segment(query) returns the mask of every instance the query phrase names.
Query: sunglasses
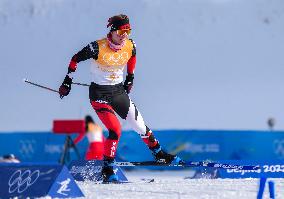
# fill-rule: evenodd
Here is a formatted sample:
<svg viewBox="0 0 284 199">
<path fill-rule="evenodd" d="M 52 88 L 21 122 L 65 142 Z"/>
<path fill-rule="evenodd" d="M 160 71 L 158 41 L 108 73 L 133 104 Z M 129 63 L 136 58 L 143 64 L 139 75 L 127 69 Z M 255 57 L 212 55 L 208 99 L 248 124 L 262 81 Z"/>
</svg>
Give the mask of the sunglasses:
<svg viewBox="0 0 284 199">
<path fill-rule="evenodd" d="M 125 34 L 126 33 L 128 35 L 130 35 L 131 31 L 131 29 L 125 29 L 121 30 L 116 30 L 116 33 L 121 36 Z"/>
</svg>

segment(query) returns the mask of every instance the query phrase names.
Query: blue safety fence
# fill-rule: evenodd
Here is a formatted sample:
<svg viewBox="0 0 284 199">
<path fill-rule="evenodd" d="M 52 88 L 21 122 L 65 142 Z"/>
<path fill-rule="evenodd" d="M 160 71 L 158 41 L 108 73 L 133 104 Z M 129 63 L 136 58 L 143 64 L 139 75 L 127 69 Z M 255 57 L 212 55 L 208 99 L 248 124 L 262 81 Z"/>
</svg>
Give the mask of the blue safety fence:
<svg viewBox="0 0 284 199">
<path fill-rule="evenodd" d="M 247 131 L 205 130 L 162 130 L 160 131 L 154 131 L 155 135 L 162 145 L 168 152 L 179 155 L 186 160 L 279 160 L 284 159 L 284 131 L 273 132 L 267 131 Z M 58 162 L 63 149 L 65 139 L 65 135 L 54 134 L 51 132 L 22 132 L 8 133 L 2 132 L 0 135 L 0 155 L 12 153 L 16 155 L 22 162 L 35 162 L 39 161 Z M 117 152 L 117 161 L 135 161 L 152 160 L 152 155 L 136 132 L 132 131 L 123 131 Z M 86 138 L 81 142 L 77 146 L 80 152 L 80 156 L 83 158 L 88 146 Z M 75 152 L 71 149 L 71 159 L 77 159 Z"/>
</svg>

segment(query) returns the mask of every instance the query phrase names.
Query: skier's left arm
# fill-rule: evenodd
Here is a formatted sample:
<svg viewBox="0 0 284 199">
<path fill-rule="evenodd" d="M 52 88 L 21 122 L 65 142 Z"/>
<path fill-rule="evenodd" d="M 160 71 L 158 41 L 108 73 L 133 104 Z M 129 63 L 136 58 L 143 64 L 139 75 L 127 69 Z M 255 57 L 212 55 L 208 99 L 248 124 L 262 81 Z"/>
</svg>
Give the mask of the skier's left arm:
<svg viewBox="0 0 284 199">
<path fill-rule="evenodd" d="M 124 84 L 124 89 L 126 90 L 127 94 L 129 94 L 133 85 L 134 77 L 134 73 L 136 62 L 136 46 L 134 41 L 133 40 L 129 40 L 131 41 L 133 45 L 132 54 L 131 58 L 128 60 L 127 65 L 127 73 L 126 78 Z"/>
</svg>

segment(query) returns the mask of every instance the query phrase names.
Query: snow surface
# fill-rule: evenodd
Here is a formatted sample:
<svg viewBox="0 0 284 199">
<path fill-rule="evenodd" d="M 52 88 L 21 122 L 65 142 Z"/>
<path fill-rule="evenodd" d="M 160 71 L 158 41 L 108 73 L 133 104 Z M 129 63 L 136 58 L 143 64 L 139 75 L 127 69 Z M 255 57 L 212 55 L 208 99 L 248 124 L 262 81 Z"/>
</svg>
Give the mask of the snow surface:
<svg viewBox="0 0 284 199">
<path fill-rule="evenodd" d="M 255 199 L 257 195 L 259 179 L 184 179 L 184 177 L 191 176 L 190 171 L 132 171 L 125 174 L 132 183 L 126 184 L 97 184 L 93 182 L 78 182 L 78 184 L 85 195 L 85 198 L 90 199 L 131 199 L 183 199 L 187 198 L 192 199 Z M 275 182 L 276 198 L 279 199 L 284 198 L 284 179 L 267 179 Z M 268 186 L 266 186 L 264 196 L 263 198 L 269 198 Z M 142 179 L 151 179 L 153 177 L 155 181 L 151 183 L 145 183 Z"/>
</svg>

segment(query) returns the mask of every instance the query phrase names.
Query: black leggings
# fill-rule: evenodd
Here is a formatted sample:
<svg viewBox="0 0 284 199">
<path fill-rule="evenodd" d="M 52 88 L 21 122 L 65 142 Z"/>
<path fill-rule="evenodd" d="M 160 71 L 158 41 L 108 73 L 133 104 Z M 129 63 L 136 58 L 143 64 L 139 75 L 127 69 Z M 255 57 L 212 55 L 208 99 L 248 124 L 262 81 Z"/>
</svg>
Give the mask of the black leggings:
<svg viewBox="0 0 284 199">
<path fill-rule="evenodd" d="M 90 101 L 92 105 L 98 116 L 103 123 L 109 131 L 109 135 L 105 143 L 105 150 L 104 155 L 108 157 L 115 157 L 117 145 L 121 134 L 121 126 L 116 114 L 118 114 L 122 119 L 126 120 L 139 135 L 151 150 L 159 147 L 159 143 L 155 138 L 151 130 L 146 126 L 142 117 L 140 113 L 135 105 L 126 93 L 124 89 L 122 84 L 112 85 L 100 85 L 92 83 L 89 89 L 89 95 Z"/>
</svg>

